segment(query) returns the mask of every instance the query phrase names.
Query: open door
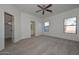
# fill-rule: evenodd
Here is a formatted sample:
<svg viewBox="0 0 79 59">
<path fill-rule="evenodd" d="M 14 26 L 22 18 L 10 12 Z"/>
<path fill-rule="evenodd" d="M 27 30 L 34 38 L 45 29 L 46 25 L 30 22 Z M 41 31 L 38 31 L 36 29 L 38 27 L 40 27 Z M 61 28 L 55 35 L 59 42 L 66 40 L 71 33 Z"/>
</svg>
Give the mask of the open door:
<svg viewBox="0 0 79 59">
<path fill-rule="evenodd" d="M 35 35 L 35 22 L 33 21 L 31 21 L 31 37 L 34 37 Z"/>
<path fill-rule="evenodd" d="M 5 31 L 4 34 L 5 32 L 5 48 L 9 47 L 13 42 L 14 33 L 13 29 L 13 25 L 14 17 L 11 15 L 5 12 L 4 15 L 4 20 L 5 24 L 4 22 Z"/>
</svg>

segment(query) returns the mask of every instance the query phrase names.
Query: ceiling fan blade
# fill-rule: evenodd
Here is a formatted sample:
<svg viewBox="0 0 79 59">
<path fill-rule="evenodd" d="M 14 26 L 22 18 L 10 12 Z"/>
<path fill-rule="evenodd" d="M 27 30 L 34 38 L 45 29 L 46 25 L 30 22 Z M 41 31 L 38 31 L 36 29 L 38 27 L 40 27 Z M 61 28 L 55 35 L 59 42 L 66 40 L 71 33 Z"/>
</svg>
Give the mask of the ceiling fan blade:
<svg viewBox="0 0 79 59">
<path fill-rule="evenodd" d="M 40 8 L 42 9 L 44 8 L 39 5 L 36 5 Z"/>
<path fill-rule="evenodd" d="M 43 10 L 39 10 L 35 12 L 37 12 L 37 13 Z"/>
<path fill-rule="evenodd" d="M 46 8 L 45 6 L 45 9 L 51 7 L 52 5 L 53 4 L 49 4 Z"/>
<path fill-rule="evenodd" d="M 44 16 L 45 11 L 44 13 L 44 9 L 42 13 Z"/>
<path fill-rule="evenodd" d="M 51 12 L 53 11 L 48 9 L 45 11 Z"/>
</svg>

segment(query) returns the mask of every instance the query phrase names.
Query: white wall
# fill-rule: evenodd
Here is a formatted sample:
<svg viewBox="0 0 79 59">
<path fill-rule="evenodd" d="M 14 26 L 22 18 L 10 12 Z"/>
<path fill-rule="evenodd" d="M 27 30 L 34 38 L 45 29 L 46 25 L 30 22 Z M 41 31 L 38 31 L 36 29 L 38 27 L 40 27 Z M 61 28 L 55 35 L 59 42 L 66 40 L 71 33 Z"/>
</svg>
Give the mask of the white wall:
<svg viewBox="0 0 79 59">
<path fill-rule="evenodd" d="M 41 35 L 41 30 L 39 29 L 41 29 L 40 25 L 41 27 L 41 24 L 39 20 L 40 20 L 40 19 L 32 15 L 24 13 L 23 11 L 21 14 L 21 39 L 30 38 L 31 36 L 31 21 L 35 21 L 36 25 L 36 36 Z"/>
<path fill-rule="evenodd" d="M 74 9 L 60 14 L 46 18 L 45 18 L 44 22 L 47 21 L 51 22 L 50 23 L 49 32 L 45 32 L 42 34 L 46 35 L 53 36 L 66 39 L 72 40 L 79 41 L 79 8 L 75 9 Z M 77 16 L 77 34 L 70 34 L 64 33 L 64 27 L 63 29 L 64 25 L 63 27 L 64 24 L 63 23 L 65 18 L 72 17 L 74 16 Z"/>
<path fill-rule="evenodd" d="M 28 38 L 30 38 L 30 25 L 29 21 L 31 21 L 26 17 L 28 16 L 24 13 L 21 13 L 21 39 Z"/>
<path fill-rule="evenodd" d="M 12 5 L 0 5 L 0 50 L 4 49 L 5 47 L 5 43 L 4 34 L 5 36 L 4 32 L 5 28 L 4 27 L 4 12 L 6 12 L 14 16 L 14 42 L 16 42 L 22 39 L 26 38 L 30 38 L 31 37 L 30 34 L 31 36 L 30 22 L 32 20 L 36 22 L 36 36 L 40 35 L 41 33 L 41 27 L 40 29 L 41 25 L 40 21 L 38 21 L 38 18 L 34 16 L 21 11 L 20 11 Z M 40 19 L 39 18 L 39 20 L 40 20 Z"/>
<path fill-rule="evenodd" d="M 4 31 L 4 12 L 6 12 L 12 15 L 13 15 L 15 20 L 14 21 L 14 42 L 18 42 L 16 41 L 20 40 L 20 14 L 18 10 L 11 5 L 0 5 L 0 50 L 4 49 L 5 45 L 4 47 L 5 42 L 4 44 L 5 40 L 4 42 L 4 34 L 5 36 Z"/>
<path fill-rule="evenodd" d="M 1 51 L 4 47 L 4 26 L 3 13 L 1 7 L 0 10 L 0 49 Z"/>
</svg>

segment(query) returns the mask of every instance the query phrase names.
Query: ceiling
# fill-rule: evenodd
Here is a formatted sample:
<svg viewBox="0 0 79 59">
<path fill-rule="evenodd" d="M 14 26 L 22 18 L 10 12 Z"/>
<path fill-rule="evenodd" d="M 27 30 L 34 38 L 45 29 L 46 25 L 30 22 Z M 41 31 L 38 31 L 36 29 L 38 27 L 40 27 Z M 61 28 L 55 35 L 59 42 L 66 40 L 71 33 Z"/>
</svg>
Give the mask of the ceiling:
<svg viewBox="0 0 79 59">
<path fill-rule="evenodd" d="M 47 9 L 52 9 L 53 11 L 53 13 L 47 12 L 46 10 L 45 15 L 42 15 L 42 12 L 36 13 L 35 11 L 39 10 L 41 9 L 37 7 L 37 4 L 15 4 L 14 6 L 20 10 L 30 14 L 32 14 L 36 16 L 41 18 L 46 17 L 53 15 L 55 15 L 63 12 L 68 11 L 72 9 L 77 8 L 79 7 L 79 4 L 53 4 L 53 6 Z M 46 4 L 45 4 L 46 6 L 48 5 Z M 42 5 L 42 4 L 41 3 L 41 5 Z"/>
</svg>

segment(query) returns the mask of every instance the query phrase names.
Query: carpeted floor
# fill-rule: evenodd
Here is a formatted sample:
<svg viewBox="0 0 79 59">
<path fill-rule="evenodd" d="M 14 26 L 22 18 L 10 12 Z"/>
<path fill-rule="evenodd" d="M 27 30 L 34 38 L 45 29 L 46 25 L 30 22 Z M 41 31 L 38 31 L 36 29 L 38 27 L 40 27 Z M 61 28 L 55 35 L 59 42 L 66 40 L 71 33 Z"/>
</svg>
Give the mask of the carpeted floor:
<svg viewBox="0 0 79 59">
<path fill-rule="evenodd" d="M 68 40 L 55 38 L 44 36 L 37 36 L 39 37 L 34 37 L 30 39 L 25 39 L 18 42 L 9 46 L 5 49 L 2 51 L 0 53 L 2 52 L 4 55 L 8 55 L 6 54 L 11 55 L 78 55 L 79 53 L 79 42 L 72 41 Z"/>
</svg>

